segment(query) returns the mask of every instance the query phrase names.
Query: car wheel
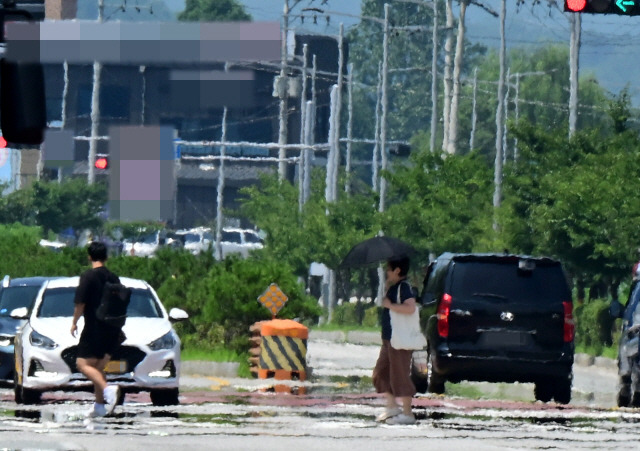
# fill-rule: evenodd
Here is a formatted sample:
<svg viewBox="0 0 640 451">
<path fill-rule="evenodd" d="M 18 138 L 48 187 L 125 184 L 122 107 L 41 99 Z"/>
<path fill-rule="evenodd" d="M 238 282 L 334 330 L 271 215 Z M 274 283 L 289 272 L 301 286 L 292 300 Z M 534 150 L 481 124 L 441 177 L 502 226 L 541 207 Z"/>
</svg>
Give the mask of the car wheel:
<svg viewBox="0 0 640 451">
<path fill-rule="evenodd" d="M 433 359 L 433 354 L 429 351 L 427 359 L 427 376 L 428 392 L 438 394 L 443 394 L 445 391 L 445 383 L 444 378 L 437 373 L 434 368 Z"/>
<path fill-rule="evenodd" d="M 414 351 L 413 354 L 411 364 L 411 379 L 415 387 L 417 392 L 422 393 L 426 393 L 428 388 L 428 372 L 427 359 L 424 351 Z"/>
<path fill-rule="evenodd" d="M 150 395 L 153 406 L 160 406 L 179 405 L 179 391 L 176 387 L 175 389 L 159 389 L 150 391 Z"/>
<path fill-rule="evenodd" d="M 25 388 L 21 385 L 16 384 L 14 387 L 14 395 L 16 403 L 23 404 L 36 404 L 40 403 L 41 399 L 42 392 L 35 390 Z"/>
<path fill-rule="evenodd" d="M 553 386 L 547 381 L 539 381 L 535 383 L 534 389 L 534 393 L 535 399 L 544 402 L 548 402 L 552 399 L 554 392 Z"/>
<path fill-rule="evenodd" d="M 619 382 L 617 395 L 616 397 L 617 407 L 629 407 L 631 402 L 631 390 L 630 379 L 627 377 L 621 377 Z"/>
<path fill-rule="evenodd" d="M 556 381 L 555 389 L 554 398 L 557 403 L 564 404 L 568 404 L 571 399 L 572 375 L 571 372 L 566 378 L 562 378 Z"/>
</svg>

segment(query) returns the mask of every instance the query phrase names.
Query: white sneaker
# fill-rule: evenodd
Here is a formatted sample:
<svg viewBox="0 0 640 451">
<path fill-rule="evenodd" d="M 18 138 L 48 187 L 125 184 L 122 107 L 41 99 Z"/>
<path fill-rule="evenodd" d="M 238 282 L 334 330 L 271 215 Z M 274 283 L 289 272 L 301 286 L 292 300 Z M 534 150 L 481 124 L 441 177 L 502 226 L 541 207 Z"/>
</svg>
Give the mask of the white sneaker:
<svg viewBox="0 0 640 451">
<path fill-rule="evenodd" d="M 120 388 L 116 385 L 109 385 L 103 390 L 103 394 L 105 401 L 105 407 L 108 415 L 112 414 L 116 406 L 119 396 Z"/>
<path fill-rule="evenodd" d="M 107 415 L 107 410 L 104 404 L 94 403 L 91 409 L 87 412 L 86 416 L 89 418 L 103 417 Z"/>
<path fill-rule="evenodd" d="M 412 415 L 407 415 L 402 413 L 400 414 L 392 417 L 386 420 L 386 424 L 395 425 L 412 425 L 416 423 L 416 418 Z"/>
<path fill-rule="evenodd" d="M 390 418 L 391 418 L 402 413 L 402 409 L 400 407 L 388 408 L 387 406 L 383 412 L 376 417 L 376 421 L 381 422 L 383 422 Z"/>
</svg>

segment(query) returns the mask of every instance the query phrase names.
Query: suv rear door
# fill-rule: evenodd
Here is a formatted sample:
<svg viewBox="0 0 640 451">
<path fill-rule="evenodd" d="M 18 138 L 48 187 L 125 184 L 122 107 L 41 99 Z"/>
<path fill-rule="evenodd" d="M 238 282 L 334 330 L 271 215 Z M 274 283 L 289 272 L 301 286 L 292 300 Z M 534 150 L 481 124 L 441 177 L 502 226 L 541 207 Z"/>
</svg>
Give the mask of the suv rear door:
<svg viewBox="0 0 640 451">
<path fill-rule="evenodd" d="M 541 357 L 540 352 L 547 351 L 552 354 L 560 353 L 564 340 L 564 311 L 563 302 L 570 301 L 570 293 L 560 264 L 552 261 L 538 261 L 513 258 L 471 259 L 454 260 L 448 275 L 447 290 L 452 297 L 450 314 L 448 343 L 450 348 L 458 348 L 477 355 L 494 355 L 498 352 L 507 355 L 526 357 L 527 353 Z"/>
</svg>

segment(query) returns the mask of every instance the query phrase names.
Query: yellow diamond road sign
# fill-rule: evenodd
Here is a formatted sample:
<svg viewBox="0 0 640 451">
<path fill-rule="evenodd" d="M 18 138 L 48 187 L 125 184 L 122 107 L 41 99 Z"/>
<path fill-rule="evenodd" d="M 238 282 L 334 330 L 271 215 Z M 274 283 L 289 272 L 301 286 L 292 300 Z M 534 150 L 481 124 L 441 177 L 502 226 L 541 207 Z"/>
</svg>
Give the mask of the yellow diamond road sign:
<svg viewBox="0 0 640 451">
<path fill-rule="evenodd" d="M 284 306 L 288 299 L 288 298 L 276 284 L 272 283 L 265 291 L 263 294 L 258 297 L 258 301 L 264 306 L 271 311 L 274 318 L 279 310 Z"/>
</svg>

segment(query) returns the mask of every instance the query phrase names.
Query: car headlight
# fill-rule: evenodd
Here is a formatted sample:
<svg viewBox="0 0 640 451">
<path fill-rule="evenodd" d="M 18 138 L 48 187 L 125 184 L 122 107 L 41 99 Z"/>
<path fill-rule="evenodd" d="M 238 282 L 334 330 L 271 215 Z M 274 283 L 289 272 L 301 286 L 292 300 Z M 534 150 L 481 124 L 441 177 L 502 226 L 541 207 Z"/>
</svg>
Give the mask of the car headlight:
<svg viewBox="0 0 640 451">
<path fill-rule="evenodd" d="M 30 342 L 33 346 L 48 349 L 55 349 L 58 345 L 51 339 L 39 333 L 34 330 L 30 334 L 29 338 Z"/>
<path fill-rule="evenodd" d="M 148 345 L 151 350 L 157 351 L 163 349 L 169 349 L 173 348 L 176 344 L 176 340 L 173 331 L 169 331 L 168 333 L 157 339 L 152 342 Z"/>
</svg>

